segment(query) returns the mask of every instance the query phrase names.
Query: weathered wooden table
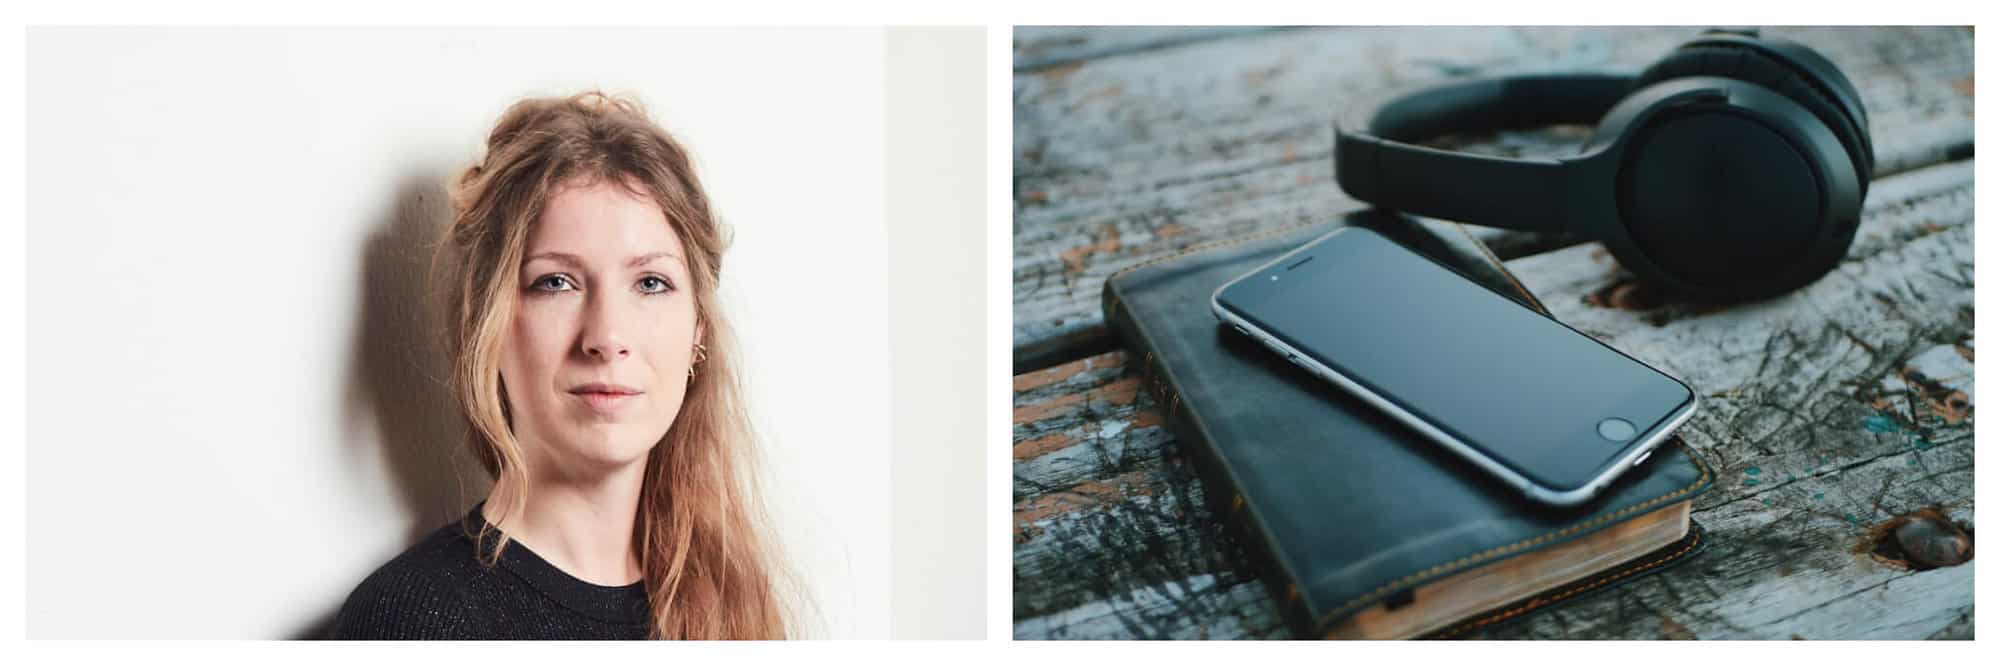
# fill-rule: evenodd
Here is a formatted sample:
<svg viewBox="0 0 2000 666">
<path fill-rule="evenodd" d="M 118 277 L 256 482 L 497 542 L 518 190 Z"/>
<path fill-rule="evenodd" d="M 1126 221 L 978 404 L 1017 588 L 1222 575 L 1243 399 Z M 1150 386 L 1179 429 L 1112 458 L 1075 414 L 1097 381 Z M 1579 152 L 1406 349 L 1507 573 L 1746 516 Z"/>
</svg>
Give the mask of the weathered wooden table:
<svg viewBox="0 0 2000 666">
<path fill-rule="evenodd" d="M 1264 585 L 1201 500 L 1203 490 L 1100 317 L 1102 280 L 1123 267 L 1204 242 L 1330 217 L 1361 206 L 1332 183 L 1330 119 L 1343 102 L 1418 84 L 1493 73 L 1570 66 L 1637 70 L 1695 34 L 1691 28 L 1376 28 L 1245 30 L 1023 28 L 1014 32 L 1014 614 L 1016 638 L 1223 638 L 1287 636 Z M 1936 549 L 1970 543 L 1973 520 L 1973 33 L 1961 28 L 1790 28 L 1764 32 L 1810 44 L 1839 65 L 1858 86 L 1869 112 L 1878 163 L 1857 240 L 1840 268 L 1807 288 L 1770 301 L 1717 310 L 1672 302 L 1633 284 L 1599 246 L 1560 236 L 1477 231 L 1559 319 L 1686 380 L 1703 394 L 1703 410 L 1680 432 L 1721 474 L 1694 509 L 1713 539 L 1711 549 L 1683 566 L 1487 631 L 1489 638 L 1971 638 L 1974 563 L 1929 567 L 1896 545 Z M 1453 138 L 1466 151 L 1551 155 L 1574 150 L 1587 127 Z"/>
</svg>

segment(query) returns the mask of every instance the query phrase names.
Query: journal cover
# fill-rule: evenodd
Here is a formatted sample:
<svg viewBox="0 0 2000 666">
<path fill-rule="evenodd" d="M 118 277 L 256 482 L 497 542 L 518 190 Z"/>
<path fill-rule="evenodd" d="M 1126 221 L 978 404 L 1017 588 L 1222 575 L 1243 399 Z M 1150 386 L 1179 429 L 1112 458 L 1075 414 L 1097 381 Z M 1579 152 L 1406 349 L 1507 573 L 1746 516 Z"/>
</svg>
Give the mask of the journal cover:
<svg viewBox="0 0 2000 666">
<path fill-rule="evenodd" d="M 1262 559 L 1262 575 L 1294 627 L 1305 636 L 1324 636 L 1364 610 L 1422 604 L 1412 593 L 1426 584 L 1572 543 L 1631 520 L 1683 503 L 1710 486 L 1710 469 L 1676 435 L 1592 501 L 1561 510 L 1536 503 L 1359 400 L 1321 381 L 1218 322 L 1210 310 L 1210 296 L 1224 283 L 1341 225 L 1367 226 L 1540 313 L 1548 313 L 1480 242 L 1455 223 L 1410 218 L 1370 209 L 1333 220 L 1204 246 L 1123 270 L 1105 282 L 1103 301 L 1108 324 L 1123 338 L 1182 448 L 1195 461 L 1211 504 Z M 1691 521 L 1679 541 L 1575 579 L 1457 617 L 1425 634 L 1434 637 L 1454 636 L 1659 570 L 1701 551 L 1703 534 Z M 1464 344 L 1481 345 L 1476 326 L 1466 328 Z"/>
</svg>

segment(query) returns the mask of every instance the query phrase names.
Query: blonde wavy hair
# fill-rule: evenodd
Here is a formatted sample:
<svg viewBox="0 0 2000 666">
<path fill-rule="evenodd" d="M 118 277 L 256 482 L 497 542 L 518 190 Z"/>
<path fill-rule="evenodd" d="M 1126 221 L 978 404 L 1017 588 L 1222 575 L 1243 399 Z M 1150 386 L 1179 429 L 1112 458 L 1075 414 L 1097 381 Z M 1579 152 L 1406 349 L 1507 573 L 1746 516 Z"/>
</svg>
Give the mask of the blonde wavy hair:
<svg viewBox="0 0 2000 666">
<path fill-rule="evenodd" d="M 512 321 L 519 298 L 519 275 L 529 231 L 555 190 L 574 183 L 618 182 L 659 205 L 683 246 L 706 351 L 672 425 L 647 456 L 633 540 L 651 610 L 654 639 L 774 639 L 786 637 L 792 623 L 780 587 L 787 579 L 766 529 L 757 493 L 756 451 L 738 374 L 738 358 L 731 330 L 715 299 L 727 239 L 683 147 L 649 118 L 639 102 L 595 91 L 562 98 L 529 98 L 508 107 L 489 135 L 484 160 L 464 170 L 449 187 L 452 219 L 431 266 L 444 295 L 452 391 L 466 422 L 469 446 L 488 474 L 520 488 L 500 515 L 518 515 L 526 506 L 528 481 L 499 370 L 501 339 Z M 509 541 L 503 532 L 492 551 L 494 560 Z"/>
</svg>

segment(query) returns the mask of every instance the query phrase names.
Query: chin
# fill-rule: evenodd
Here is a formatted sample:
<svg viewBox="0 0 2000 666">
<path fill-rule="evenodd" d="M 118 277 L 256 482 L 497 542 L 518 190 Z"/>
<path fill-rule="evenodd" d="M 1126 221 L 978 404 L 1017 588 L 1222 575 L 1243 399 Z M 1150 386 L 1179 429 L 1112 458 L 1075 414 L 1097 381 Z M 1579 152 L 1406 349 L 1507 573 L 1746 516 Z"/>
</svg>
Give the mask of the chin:
<svg viewBox="0 0 2000 666">
<path fill-rule="evenodd" d="M 596 465 L 606 467 L 622 467 L 630 464 L 642 462 L 663 436 L 665 432 L 655 432 L 648 428 L 642 428 L 634 424 L 610 424 L 599 423 L 584 426 L 575 431 L 566 448 L 575 455 Z"/>
</svg>

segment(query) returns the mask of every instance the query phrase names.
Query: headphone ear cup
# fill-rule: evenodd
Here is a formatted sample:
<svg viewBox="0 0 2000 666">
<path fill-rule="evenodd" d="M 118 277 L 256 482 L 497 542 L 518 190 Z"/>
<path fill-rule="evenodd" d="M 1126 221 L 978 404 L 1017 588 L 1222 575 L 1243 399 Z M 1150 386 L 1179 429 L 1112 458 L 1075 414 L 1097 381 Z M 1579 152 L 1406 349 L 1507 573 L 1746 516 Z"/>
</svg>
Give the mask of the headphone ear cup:
<svg viewBox="0 0 2000 666">
<path fill-rule="evenodd" d="M 1822 144 L 1819 159 L 1795 147 L 1782 133 L 1753 118 L 1719 109 L 1664 110 L 1632 134 L 1616 177 L 1618 220 L 1634 248 L 1627 253 L 1611 247 L 1624 266 L 1643 278 L 1675 286 L 1694 295 L 1724 300 L 1758 296 L 1793 287 L 1788 278 L 1806 266 L 1817 272 L 1825 261 L 1826 195 L 1811 163 L 1817 159 L 1839 161 L 1838 147 Z M 1768 100 L 1777 100 L 1768 92 L 1757 93 Z M 1817 121 L 1800 117 L 1796 122 L 1809 124 Z"/>
<path fill-rule="evenodd" d="M 1864 200 L 1874 165 L 1873 155 L 1862 138 L 1866 127 L 1797 70 L 1749 47 L 1714 44 L 1694 44 L 1684 46 L 1647 68 L 1640 76 L 1635 89 L 1670 79 L 1694 76 L 1715 76 L 1736 79 L 1761 86 L 1788 98 L 1804 107 L 1830 129 L 1841 143 L 1855 171 Z"/>
</svg>

